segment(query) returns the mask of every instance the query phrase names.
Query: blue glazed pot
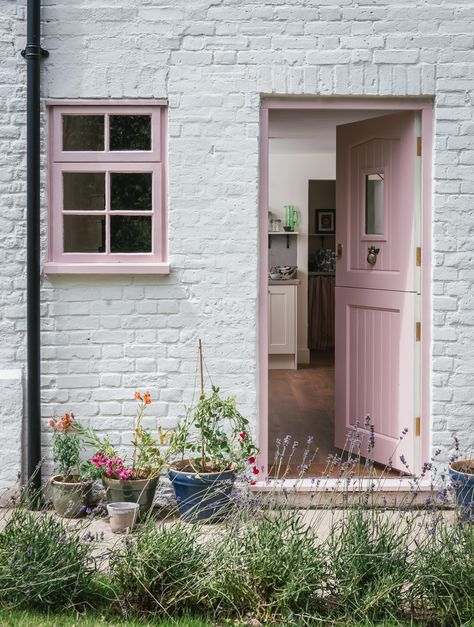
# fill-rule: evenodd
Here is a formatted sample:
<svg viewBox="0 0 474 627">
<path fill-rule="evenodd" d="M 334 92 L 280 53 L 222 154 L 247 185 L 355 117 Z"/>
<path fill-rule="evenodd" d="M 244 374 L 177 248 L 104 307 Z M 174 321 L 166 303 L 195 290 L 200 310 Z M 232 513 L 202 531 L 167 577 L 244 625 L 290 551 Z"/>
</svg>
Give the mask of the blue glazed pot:
<svg viewBox="0 0 474 627">
<path fill-rule="evenodd" d="M 189 523 L 198 521 L 212 523 L 221 521 L 226 515 L 229 510 L 231 502 L 230 498 L 236 476 L 234 471 L 197 474 L 193 472 L 171 468 L 168 473 L 173 486 L 181 518 Z"/>
<path fill-rule="evenodd" d="M 474 522 L 474 461 L 470 460 L 460 460 L 452 463 L 449 467 L 449 473 L 454 490 L 456 502 L 458 509 L 460 518 L 469 521 Z"/>
</svg>

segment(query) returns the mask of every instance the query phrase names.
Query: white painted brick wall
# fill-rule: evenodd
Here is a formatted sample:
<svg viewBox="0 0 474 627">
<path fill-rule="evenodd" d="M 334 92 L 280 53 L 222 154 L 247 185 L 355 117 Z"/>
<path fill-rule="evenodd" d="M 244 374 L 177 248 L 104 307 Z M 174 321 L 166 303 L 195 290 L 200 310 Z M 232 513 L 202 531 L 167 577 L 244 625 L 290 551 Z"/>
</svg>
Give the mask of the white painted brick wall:
<svg viewBox="0 0 474 627">
<path fill-rule="evenodd" d="M 259 103 L 261 93 L 342 95 L 436 96 L 433 249 L 433 446 L 443 446 L 443 460 L 448 457 L 452 433 L 459 434 L 465 446 L 473 446 L 474 346 L 473 286 L 474 218 L 474 180 L 473 61 L 474 5 L 472 1 L 312 0 L 123 0 L 44 0 L 44 44 L 51 56 L 43 63 L 43 97 L 169 97 L 169 247 L 173 273 L 168 277 L 60 277 L 43 279 L 43 403 L 45 419 L 53 412 L 72 408 L 82 420 L 109 432 L 116 443 L 127 441 L 134 388 L 160 389 L 160 402 L 152 407 L 168 426 L 173 424 L 193 394 L 196 338 L 203 337 L 210 372 L 224 390 L 236 392 L 241 407 L 257 423 L 257 222 Z M 25 1 L 0 0 L 0 228 L 1 283 L 0 288 L 0 368 L 19 367 L 25 360 L 25 67 L 20 55 L 25 33 Z M 46 251 L 46 199 L 43 193 L 43 247 Z"/>
</svg>

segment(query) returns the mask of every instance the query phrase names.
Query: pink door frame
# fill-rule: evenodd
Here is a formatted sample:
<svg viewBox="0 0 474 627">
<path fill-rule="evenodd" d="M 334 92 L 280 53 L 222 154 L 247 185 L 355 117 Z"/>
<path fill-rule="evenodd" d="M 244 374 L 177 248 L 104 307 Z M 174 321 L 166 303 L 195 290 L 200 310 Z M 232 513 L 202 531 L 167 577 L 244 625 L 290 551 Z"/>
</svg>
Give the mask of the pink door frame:
<svg viewBox="0 0 474 627">
<path fill-rule="evenodd" d="M 422 298 L 421 310 L 421 389 L 420 393 L 421 415 L 421 454 L 420 465 L 430 460 L 430 452 L 431 322 L 431 243 L 432 221 L 432 193 L 433 99 L 424 97 L 389 98 L 383 97 L 298 97 L 264 96 L 261 101 L 260 118 L 259 209 L 259 293 L 258 304 L 259 316 L 258 349 L 259 421 L 258 439 L 260 450 L 259 463 L 264 469 L 264 476 L 268 471 L 269 462 L 268 454 L 268 240 L 269 128 L 269 110 L 274 109 L 311 110 L 383 110 L 400 111 L 407 110 L 421 112 L 422 161 L 421 270 Z"/>
</svg>

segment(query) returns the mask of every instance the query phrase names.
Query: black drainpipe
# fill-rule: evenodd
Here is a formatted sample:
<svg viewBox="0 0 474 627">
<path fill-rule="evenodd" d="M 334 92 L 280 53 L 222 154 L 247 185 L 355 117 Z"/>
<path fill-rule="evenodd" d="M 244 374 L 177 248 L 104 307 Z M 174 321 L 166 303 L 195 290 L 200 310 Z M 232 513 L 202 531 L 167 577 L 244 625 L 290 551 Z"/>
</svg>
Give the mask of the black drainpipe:
<svg viewBox="0 0 474 627">
<path fill-rule="evenodd" d="M 27 40 L 26 47 L 21 54 L 26 59 L 27 69 L 27 378 L 26 413 L 27 477 L 33 489 L 38 491 L 41 486 L 41 419 L 40 354 L 40 58 L 48 56 L 48 52 L 42 49 L 40 41 L 41 31 L 41 0 L 27 0 Z"/>
</svg>

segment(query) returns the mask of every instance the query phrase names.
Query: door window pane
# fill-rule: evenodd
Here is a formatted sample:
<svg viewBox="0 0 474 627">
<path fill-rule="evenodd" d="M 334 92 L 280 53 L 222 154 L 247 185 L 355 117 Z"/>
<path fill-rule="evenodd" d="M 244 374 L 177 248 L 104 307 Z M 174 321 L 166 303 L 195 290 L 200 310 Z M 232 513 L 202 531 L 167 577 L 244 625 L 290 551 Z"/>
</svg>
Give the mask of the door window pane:
<svg viewBox="0 0 474 627">
<path fill-rule="evenodd" d="M 366 226 L 365 233 L 369 235 L 380 235 L 384 233 L 384 173 L 366 174 Z"/>
<path fill-rule="evenodd" d="M 147 115 L 110 115 L 110 150 L 115 151 L 136 151 L 151 150 L 151 116 Z"/>
<path fill-rule="evenodd" d="M 117 211 L 144 210 L 148 211 L 152 209 L 152 173 L 111 173 L 110 177 L 111 185 L 111 194 L 110 209 Z"/>
<path fill-rule="evenodd" d="M 77 116 L 63 115 L 63 150 L 68 151 L 104 151 L 104 116 L 100 115 L 77 115 Z"/>
<path fill-rule="evenodd" d="M 99 172 L 63 172 L 63 207 L 65 211 L 72 210 L 80 210 L 97 211 L 105 209 L 105 173 Z"/>
<path fill-rule="evenodd" d="M 151 252 L 152 248 L 151 243 L 151 217 L 143 216 L 111 216 L 110 221 L 111 228 L 110 239 L 111 253 L 146 253 Z"/>
<path fill-rule="evenodd" d="M 101 253 L 105 252 L 105 216 L 95 215 L 64 215 L 64 252 L 69 253 Z"/>
</svg>

